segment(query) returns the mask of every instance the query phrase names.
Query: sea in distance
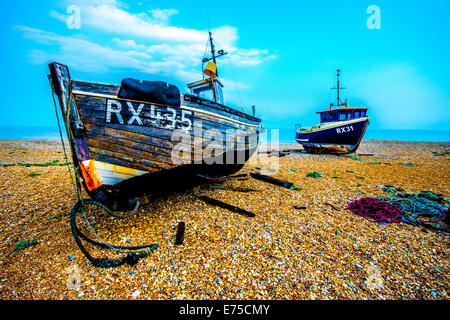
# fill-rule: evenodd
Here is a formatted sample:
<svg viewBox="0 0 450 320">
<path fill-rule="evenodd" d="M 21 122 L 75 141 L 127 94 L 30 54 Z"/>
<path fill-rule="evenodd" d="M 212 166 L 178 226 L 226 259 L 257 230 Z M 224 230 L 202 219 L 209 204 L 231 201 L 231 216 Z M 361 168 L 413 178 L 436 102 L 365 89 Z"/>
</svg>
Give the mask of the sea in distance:
<svg viewBox="0 0 450 320">
<path fill-rule="evenodd" d="M 369 126 L 364 136 L 363 140 L 382 140 L 405 141 L 416 141 L 439 142 L 450 142 L 450 130 L 417 130 L 383 129 L 371 129 Z M 59 131 L 57 126 L 7 126 L 0 126 L 0 140 L 59 140 L 60 136 Z M 279 143 L 295 143 L 295 128 L 266 128 L 266 134 L 261 137 L 263 141 L 265 140 L 270 143 L 276 143 L 277 135 Z M 64 138 L 66 138 L 64 126 L 62 132 Z"/>
</svg>

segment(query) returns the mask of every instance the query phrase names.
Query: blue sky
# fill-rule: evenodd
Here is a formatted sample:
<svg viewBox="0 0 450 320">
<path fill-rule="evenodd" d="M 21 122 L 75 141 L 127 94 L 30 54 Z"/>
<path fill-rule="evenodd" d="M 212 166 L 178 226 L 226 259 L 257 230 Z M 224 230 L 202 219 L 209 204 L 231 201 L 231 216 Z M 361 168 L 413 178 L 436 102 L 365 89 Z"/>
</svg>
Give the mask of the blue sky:
<svg viewBox="0 0 450 320">
<path fill-rule="evenodd" d="M 447 16 L 450 9 L 450 1 L 401 1 L 397 0 L 341 1 L 201 1 L 54 0 L 43 2 L 19 0 L 5 3 L 1 12 L 2 64 L 3 76 L 0 81 L 3 94 L 1 125 L 52 126 L 56 123 L 47 77 L 49 61 L 57 61 L 68 65 L 74 79 L 120 84 L 121 78 L 130 77 L 145 80 L 162 80 L 176 85 L 186 93 L 186 83 L 201 79 L 201 63 L 207 39 L 208 24 L 212 30 L 214 38 L 230 54 L 220 59 L 218 69 L 225 85 L 224 92 L 226 104 L 240 108 L 242 103 L 247 111 L 251 112 L 251 105 L 255 104 L 266 128 L 293 128 L 294 124 L 313 125 L 319 120 L 316 111 L 326 109 L 336 96 L 330 89 L 334 85 L 336 68 L 342 69 L 343 95 L 351 106 L 368 106 L 372 129 L 448 129 L 450 100 L 450 58 L 450 22 Z M 381 29 L 368 29 L 366 21 L 372 15 L 365 11 L 371 4 L 380 8 Z M 81 29 L 69 29 L 67 23 L 69 5 L 80 7 Z"/>
</svg>

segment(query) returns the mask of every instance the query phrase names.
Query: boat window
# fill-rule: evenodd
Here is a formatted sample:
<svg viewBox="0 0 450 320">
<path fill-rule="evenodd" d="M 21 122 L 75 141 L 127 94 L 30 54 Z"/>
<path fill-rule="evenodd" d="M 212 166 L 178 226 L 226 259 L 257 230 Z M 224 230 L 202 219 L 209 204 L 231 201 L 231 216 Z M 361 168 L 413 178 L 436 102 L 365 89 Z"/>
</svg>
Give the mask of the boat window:
<svg viewBox="0 0 450 320">
<path fill-rule="evenodd" d="M 347 113 L 346 111 L 342 111 L 340 112 L 339 113 L 339 121 L 347 120 L 346 119 Z"/>
<path fill-rule="evenodd" d="M 366 111 L 365 109 L 361 109 L 361 117 L 365 117 Z"/>
<path fill-rule="evenodd" d="M 214 101 L 214 93 L 209 83 L 205 83 L 191 88 L 191 94 L 204 98 L 209 100 Z M 223 104 L 223 94 L 221 86 L 215 80 L 215 86 L 216 92 L 217 102 Z"/>
<path fill-rule="evenodd" d="M 337 120 L 337 112 L 335 111 L 327 111 L 329 112 L 325 112 L 321 113 L 321 123 L 328 122 L 338 121 Z"/>
<path fill-rule="evenodd" d="M 332 111 L 330 112 L 329 113 L 329 121 L 336 121 L 337 119 L 337 113 L 336 111 Z"/>
<path fill-rule="evenodd" d="M 215 83 L 216 91 L 216 95 L 218 100 L 217 102 L 221 104 L 224 104 L 222 88 L 221 87 L 216 81 Z"/>
<path fill-rule="evenodd" d="M 355 118 L 359 118 L 360 116 L 360 111 L 359 110 L 355 110 Z"/>
<path fill-rule="evenodd" d="M 191 93 L 195 95 L 209 100 L 214 101 L 214 95 L 209 83 L 205 83 L 205 84 L 195 87 L 191 88 Z"/>
<path fill-rule="evenodd" d="M 350 112 L 349 112 L 348 116 L 349 115 L 348 119 L 355 119 L 355 111 L 354 110 Z"/>
</svg>

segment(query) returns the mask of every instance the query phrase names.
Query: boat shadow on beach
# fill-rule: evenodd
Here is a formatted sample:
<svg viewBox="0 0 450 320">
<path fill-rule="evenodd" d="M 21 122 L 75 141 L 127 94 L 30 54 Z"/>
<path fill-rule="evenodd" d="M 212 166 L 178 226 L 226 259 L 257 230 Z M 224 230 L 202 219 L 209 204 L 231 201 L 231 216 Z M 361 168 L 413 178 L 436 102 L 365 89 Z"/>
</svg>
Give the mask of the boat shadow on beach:
<svg viewBox="0 0 450 320">
<path fill-rule="evenodd" d="M 165 171 L 160 171 L 142 176 L 137 177 L 124 181 L 120 185 L 121 197 L 138 199 L 141 206 L 142 205 L 150 204 L 159 199 L 164 199 L 174 195 L 189 194 L 195 188 L 201 186 L 209 186 L 213 184 L 219 184 L 234 176 L 231 176 L 219 178 L 208 178 L 200 174 L 194 169 L 193 165 L 188 166 L 184 166 Z M 236 176 L 240 177 L 244 174 L 238 174 Z"/>
</svg>

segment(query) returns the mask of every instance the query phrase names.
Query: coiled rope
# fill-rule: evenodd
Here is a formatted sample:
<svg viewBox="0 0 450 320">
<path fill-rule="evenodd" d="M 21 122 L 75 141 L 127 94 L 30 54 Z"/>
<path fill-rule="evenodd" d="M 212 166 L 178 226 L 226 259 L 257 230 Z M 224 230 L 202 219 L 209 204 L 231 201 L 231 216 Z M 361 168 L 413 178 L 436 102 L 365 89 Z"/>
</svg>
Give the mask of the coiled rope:
<svg viewBox="0 0 450 320">
<path fill-rule="evenodd" d="M 382 223 L 401 222 L 403 217 L 406 213 L 397 207 L 390 204 L 390 203 L 378 200 L 378 199 L 367 197 L 349 203 L 347 209 L 351 210 L 355 214 L 359 215 L 372 222 Z"/>
<path fill-rule="evenodd" d="M 366 219 L 373 222 L 381 223 L 404 222 L 416 226 L 421 226 L 450 233 L 450 229 L 441 226 L 437 224 L 430 224 L 417 219 L 418 216 L 424 216 L 432 219 L 433 222 L 445 220 L 445 214 L 439 206 L 425 199 L 414 196 L 414 199 L 394 199 L 391 197 L 380 197 L 380 199 L 367 197 L 349 203 L 347 209 L 351 210 L 354 214 L 361 216 Z"/>
<path fill-rule="evenodd" d="M 85 199 L 76 202 L 71 211 L 70 218 L 70 226 L 75 240 L 80 249 L 90 262 L 96 267 L 107 268 L 116 267 L 127 263 L 130 265 L 135 265 L 140 258 L 144 258 L 158 247 L 158 244 L 135 246 L 122 246 L 106 244 L 105 242 L 98 242 L 89 238 L 81 232 L 76 224 L 76 214 L 80 211 L 84 211 L 84 204 L 93 204 L 105 209 L 106 207 L 96 201 Z M 100 258 L 93 258 L 85 248 L 81 240 L 82 239 L 98 247 L 113 249 L 117 251 L 128 251 L 127 255 L 121 258 L 116 259 Z M 134 250 L 140 250 L 135 252 L 128 252 Z"/>
</svg>

